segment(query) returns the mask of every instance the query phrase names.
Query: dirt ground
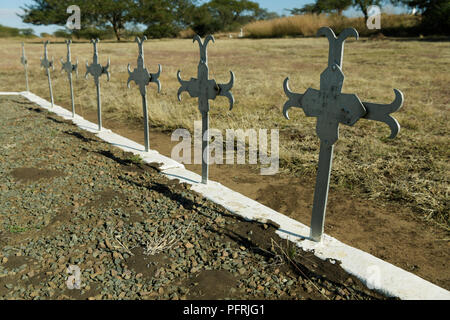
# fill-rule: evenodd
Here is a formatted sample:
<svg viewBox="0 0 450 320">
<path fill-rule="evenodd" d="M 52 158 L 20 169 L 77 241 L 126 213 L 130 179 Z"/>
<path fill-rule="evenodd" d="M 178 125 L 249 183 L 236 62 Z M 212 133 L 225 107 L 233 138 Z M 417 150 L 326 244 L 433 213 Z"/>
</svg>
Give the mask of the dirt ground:
<svg viewBox="0 0 450 320">
<path fill-rule="evenodd" d="M 0 299 L 194 299 L 295 299 L 352 300 L 385 299 L 385 297 L 367 289 L 358 279 L 348 274 L 336 263 L 321 260 L 310 253 L 304 252 L 276 235 L 277 226 L 269 222 L 264 224 L 245 221 L 190 190 L 189 186 L 168 180 L 155 167 L 143 163 L 111 145 L 42 109 L 20 97 L 0 97 L 0 134 L 3 142 L 0 151 Z M 78 267 L 81 278 L 78 289 L 68 289 L 69 268 Z"/>
<path fill-rule="evenodd" d="M 331 183 L 328 201 L 325 232 L 347 244 L 360 249 L 417 275 L 446 289 L 450 289 L 449 263 L 450 259 L 450 231 L 434 222 L 421 219 L 409 209 L 396 204 L 379 202 L 357 198 L 348 192 L 337 191 Z M 257 166 L 243 165 L 211 165 L 210 170 L 210 179 L 219 182 L 228 187 L 277 211 L 308 225 L 310 224 L 315 181 L 279 174 L 272 176 L 262 176 Z M 112 129 L 117 133 L 140 143 L 144 143 L 143 126 L 138 124 L 131 128 L 112 120 L 104 119 L 104 126 Z M 157 131 L 150 131 L 151 148 L 157 150 L 162 154 L 170 157 L 172 148 L 179 142 L 170 140 L 170 134 Z M 201 174 L 201 165 L 186 165 L 187 169 Z M 95 123 L 97 119 L 95 113 L 86 113 L 85 118 Z"/>
</svg>

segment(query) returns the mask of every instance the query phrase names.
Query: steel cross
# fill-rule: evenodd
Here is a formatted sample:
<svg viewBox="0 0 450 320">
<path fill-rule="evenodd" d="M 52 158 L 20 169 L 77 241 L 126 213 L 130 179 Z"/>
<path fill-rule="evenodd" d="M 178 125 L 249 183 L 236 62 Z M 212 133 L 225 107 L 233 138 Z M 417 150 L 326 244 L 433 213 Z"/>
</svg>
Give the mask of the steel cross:
<svg viewBox="0 0 450 320">
<path fill-rule="evenodd" d="M 390 104 L 380 104 L 361 102 L 357 95 L 341 93 L 344 77 L 342 70 L 342 64 L 344 44 L 345 39 L 352 35 L 358 39 L 358 32 L 352 28 L 345 29 L 337 38 L 331 28 L 324 27 L 318 30 L 317 36 L 323 35 L 328 38 L 330 47 L 329 51 L 328 66 L 320 76 L 320 90 L 309 88 L 304 94 L 292 93 L 289 87 L 289 77 L 284 80 L 284 90 L 289 99 L 284 105 L 283 114 L 288 119 L 288 110 L 292 107 L 302 108 L 307 117 L 317 117 L 316 133 L 320 139 L 320 149 L 311 223 L 311 240 L 320 241 L 323 233 L 333 154 L 334 143 L 339 139 L 339 123 L 352 126 L 361 118 L 383 122 L 387 124 L 391 130 L 390 138 L 395 138 L 400 130 L 400 125 L 390 114 L 400 109 L 403 103 L 403 93 L 395 89 L 395 100 Z"/>
<path fill-rule="evenodd" d="M 50 42 L 48 40 L 44 42 L 44 58 L 41 58 L 41 66 L 46 69 L 46 73 L 47 73 L 49 87 L 51 102 L 51 107 L 53 107 L 54 103 L 52 88 L 51 78 L 50 76 L 50 72 L 49 68 L 53 68 L 51 69 L 54 70 L 54 61 L 53 56 L 51 61 L 48 60 L 47 46 Z"/>
<path fill-rule="evenodd" d="M 28 61 L 26 57 L 25 52 L 24 42 L 22 42 L 22 53 L 21 62 L 24 66 L 25 71 L 26 87 L 27 91 L 29 91 L 28 76 Z"/>
<path fill-rule="evenodd" d="M 60 60 L 62 65 L 62 69 L 61 71 L 65 70 L 68 76 L 68 77 L 70 89 L 72 108 L 72 117 L 75 117 L 75 109 L 74 98 L 73 89 L 72 78 L 72 74 L 74 71 L 78 77 L 78 59 L 76 63 L 77 64 L 72 64 L 71 61 L 71 57 L 70 44 L 73 42 L 70 40 L 66 40 L 67 48 L 67 60 L 65 63 L 62 58 Z"/>
<path fill-rule="evenodd" d="M 128 68 L 129 77 L 127 83 L 128 88 L 130 88 L 130 82 L 134 81 L 139 87 L 142 98 L 142 102 L 144 118 L 145 142 L 145 151 L 148 152 L 150 147 L 149 138 L 148 111 L 147 100 L 146 91 L 147 93 L 146 86 L 151 82 L 157 83 L 159 93 L 161 89 L 161 85 L 159 79 L 161 72 L 161 65 L 158 65 L 158 72 L 154 74 L 149 73 L 146 68 L 144 62 L 144 57 L 143 42 L 148 39 L 144 36 L 142 40 L 138 37 L 134 40 L 138 43 L 139 53 L 137 60 L 137 67 L 131 73 L 130 64 L 128 64 Z"/>
<path fill-rule="evenodd" d="M 90 66 L 86 60 L 86 71 L 85 78 L 87 78 L 90 73 L 94 78 L 96 86 L 97 92 L 97 102 L 98 108 L 97 112 L 98 118 L 98 130 L 101 131 L 102 129 L 101 105 L 100 83 L 99 79 L 103 74 L 107 74 L 107 80 L 110 81 L 110 74 L 108 70 L 110 66 L 110 59 L 108 59 L 107 65 L 103 67 L 102 65 L 98 63 L 98 52 L 97 45 L 100 39 L 92 39 L 91 42 L 93 45 L 93 61 Z"/>
<path fill-rule="evenodd" d="M 198 67 L 198 74 L 197 78 L 192 78 L 188 81 L 181 80 L 181 72 L 178 70 L 177 77 L 181 85 L 178 91 L 178 98 L 181 102 L 181 93 L 185 91 L 189 93 L 191 97 L 198 98 L 199 110 L 202 115 L 202 183 L 207 184 L 208 180 L 209 148 L 209 135 L 208 131 L 209 125 L 209 112 L 210 108 L 209 99 L 213 100 L 218 96 L 223 96 L 228 98 L 230 106 L 230 110 L 232 110 L 234 103 L 234 97 L 230 91 L 233 86 L 235 78 L 234 73 L 230 70 L 230 81 L 226 84 L 217 84 L 214 79 L 209 79 L 209 72 L 207 54 L 207 46 L 210 41 L 215 42 L 214 37 L 211 35 L 207 36 L 203 43 L 201 37 L 197 35 L 193 38 L 193 42 L 198 41 L 200 49 L 200 61 Z"/>
</svg>

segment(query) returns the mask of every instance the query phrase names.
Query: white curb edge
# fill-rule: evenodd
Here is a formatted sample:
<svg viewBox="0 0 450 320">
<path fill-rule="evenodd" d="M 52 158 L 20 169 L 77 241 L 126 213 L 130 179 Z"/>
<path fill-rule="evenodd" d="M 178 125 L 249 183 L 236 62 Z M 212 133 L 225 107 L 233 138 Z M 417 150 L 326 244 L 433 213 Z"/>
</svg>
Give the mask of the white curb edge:
<svg viewBox="0 0 450 320">
<path fill-rule="evenodd" d="M 142 145 L 114 133 L 106 129 L 99 132 L 97 124 L 92 123 L 79 116 L 72 118 L 71 112 L 57 105 L 51 106 L 50 102 L 30 92 L 0 92 L 0 95 L 20 95 L 63 118 L 71 121 L 80 128 L 93 133 L 105 141 L 125 151 L 140 155 L 146 163 L 161 163 L 160 170 L 170 179 L 177 179 L 192 186 L 191 189 L 201 194 L 206 198 L 222 206 L 228 210 L 248 220 L 263 222 L 270 220 L 280 225 L 280 229 L 276 232 L 281 238 L 288 239 L 304 250 L 313 252 L 318 258 L 340 261 L 342 269 L 358 278 L 369 288 L 390 297 L 395 297 L 405 300 L 450 300 L 450 292 L 413 274 L 360 250 L 347 245 L 330 236 L 325 234 L 321 243 L 317 243 L 308 239 L 310 232 L 309 227 L 236 192 L 214 181 L 210 181 L 207 185 L 201 184 L 201 177 L 197 174 L 188 170 L 181 164 L 152 150 L 146 154 Z"/>
</svg>

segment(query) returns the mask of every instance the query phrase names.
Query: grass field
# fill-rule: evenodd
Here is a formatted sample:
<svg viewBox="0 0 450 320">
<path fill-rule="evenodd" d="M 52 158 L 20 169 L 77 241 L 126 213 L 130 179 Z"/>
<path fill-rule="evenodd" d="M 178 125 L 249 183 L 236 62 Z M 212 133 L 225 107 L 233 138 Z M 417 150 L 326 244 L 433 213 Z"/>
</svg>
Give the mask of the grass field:
<svg viewBox="0 0 450 320">
<path fill-rule="evenodd" d="M 357 41 L 347 40 L 345 50 L 343 68 L 346 79 L 342 92 L 358 94 L 362 101 L 388 103 L 394 99 L 394 87 L 404 92 L 405 104 L 395 115 L 403 129 L 395 140 L 388 140 L 389 128 L 383 124 L 362 119 L 353 127 L 341 126 L 340 138 L 336 145 L 331 183 L 333 187 L 350 190 L 362 197 L 384 202 L 396 202 L 412 208 L 417 214 L 449 227 L 449 176 L 450 142 L 448 120 L 449 115 L 450 79 L 450 43 L 408 39 L 373 41 L 363 38 Z M 315 131 L 315 119 L 305 117 L 303 111 L 291 108 L 289 121 L 283 118 L 281 110 L 286 100 L 282 87 L 283 79 L 289 76 L 291 89 L 302 94 L 308 87 L 319 88 L 319 76 L 327 65 L 328 41 L 324 38 L 254 40 L 246 39 L 216 39 L 216 43 L 208 45 L 210 76 L 220 83 L 229 82 L 229 70 L 235 71 L 236 79 L 233 91 L 236 101 L 235 110 L 228 111 L 227 100 L 221 97 L 211 104 L 211 127 L 220 129 L 275 128 L 280 129 L 280 164 L 283 174 L 315 177 L 318 156 L 318 141 Z M 181 103 L 177 99 L 178 82 L 175 74 L 180 68 L 183 80 L 196 76 L 199 56 L 198 45 L 189 40 L 156 40 L 146 42 L 145 51 L 146 64 L 149 72 L 156 72 L 158 62 L 164 70 L 161 76 L 162 92 L 157 95 L 154 83 L 150 87 L 149 94 L 150 122 L 154 130 L 170 130 L 181 127 L 193 130 L 193 121 L 201 118 L 194 99 L 185 94 Z M 101 80 L 104 117 L 117 119 L 133 127 L 142 120 L 141 99 L 135 84 L 127 90 L 127 64 L 136 65 L 137 44 L 133 42 L 114 43 L 100 42 L 99 47 L 100 62 L 106 65 L 107 57 L 111 57 L 111 80 L 108 84 L 105 79 Z M 20 63 L 21 48 L 20 40 L 2 39 L 0 43 L 0 91 L 24 91 L 25 87 L 23 67 Z M 81 114 L 96 110 L 96 93 L 92 78 L 84 79 L 86 60 L 92 61 L 92 45 L 86 42 L 72 44 L 72 59 L 80 62 L 79 78 L 74 81 L 77 111 Z M 43 49 L 42 42 L 35 41 L 25 44 L 29 65 L 30 91 L 49 100 L 47 80 L 44 71 L 39 68 Z M 48 46 L 50 57 L 55 56 L 56 70 L 52 74 L 55 103 L 70 108 L 70 99 L 67 77 L 62 73 L 59 58 L 66 58 L 66 45 L 60 40 Z"/>
</svg>

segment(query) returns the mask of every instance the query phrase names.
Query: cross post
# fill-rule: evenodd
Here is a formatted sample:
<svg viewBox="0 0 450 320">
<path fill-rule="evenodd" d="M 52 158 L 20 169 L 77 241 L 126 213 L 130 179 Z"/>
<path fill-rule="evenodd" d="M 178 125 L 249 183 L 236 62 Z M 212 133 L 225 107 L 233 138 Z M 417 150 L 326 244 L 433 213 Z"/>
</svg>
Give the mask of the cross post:
<svg viewBox="0 0 450 320">
<path fill-rule="evenodd" d="M 61 71 L 65 70 L 68 76 L 71 97 L 72 111 L 72 117 L 75 117 L 75 110 L 74 97 L 72 79 L 72 74 L 74 71 L 78 77 L 78 59 L 76 63 L 77 64 L 72 64 L 71 60 L 71 56 L 70 45 L 73 42 L 70 40 L 66 40 L 67 50 L 67 60 L 65 63 L 62 58 L 60 59 L 62 66 L 62 67 Z"/>
<path fill-rule="evenodd" d="M 161 88 L 159 77 L 162 70 L 160 65 L 158 65 L 158 72 L 154 74 L 149 73 L 145 66 L 144 59 L 144 55 L 143 42 L 148 39 L 144 36 L 142 40 L 138 37 L 134 40 L 138 43 L 139 54 L 137 60 L 137 68 L 131 71 L 129 63 L 127 69 L 128 69 L 129 77 L 127 83 L 128 88 L 130 88 L 130 82 L 133 81 L 139 86 L 141 97 L 142 95 L 142 101 L 144 120 L 145 147 L 145 151 L 148 152 L 150 148 L 149 137 L 148 111 L 147 100 L 147 91 L 146 86 L 151 82 L 156 83 L 158 88 L 158 92 L 160 92 Z"/>
<path fill-rule="evenodd" d="M 26 90 L 29 91 L 28 74 L 28 61 L 26 57 L 25 52 L 24 42 L 22 42 L 22 53 L 21 62 L 24 66 L 25 73 L 26 85 Z"/>
<path fill-rule="evenodd" d="M 214 79 L 209 79 L 209 72 L 207 50 L 207 46 L 210 41 L 215 42 L 214 37 L 211 35 L 207 36 L 203 43 L 200 36 L 196 35 L 193 40 L 193 42 L 197 41 L 199 43 L 200 51 L 200 61 L 198 67 L 198 73 L 197 78 L 191 78 L 189 81 L 181 80 L 181 71 L 178 71 L 177 78 L 181 85 L 178 91 L 178 98 L 181 102 L 181 93 L 185 91 L 189 93 L 191 97 L 198 98 L 198 106 L 202 116 L 202 183 L 207 185 L 208 179 L 209 151 L 209 113 L 210 107 L 209 100 L 214 100 L 218 96 L 223 96 L 228 98 L 231 111 L 234 104 L 234 97 L 230 91 L 233 86 L 235 78 L 234 73 L 230 70 L 230 81 L 226 84 L 217 84 Z"/>
<path fill-rule="evenodd" d="M 88 75 L 90 74 L 93 76 L 97 91 L 97 104 L 98 108 L 97 112 L 98 118 L 98 130 L 101 131 L 102 129 L 101 104 L 101 100 L 100 83 L 99 79 L 103 74 L 107 74 L 107 80 L 110 81 L 110 74 L 109 70 L 110 64 L 110 58 L 106 66 L 102 66 L 102 65 L 98 63 L 98 52 L 97 45 L 100 39 L 92 39 L 91 42 L 93 45 L 93 61 L 90 66 L 86 60 L 86 71 L 85 78 L 87 79 Z"/>
<path fill-rule="evenodd" d="M 54 103 L 52 88 L 51 78 L 49 69 L 52 68 L 53 71 L 54 69 L 54 61 L 53 56 L 51 61 L 48 60 L 47 45 L 50 43 L 47 39 L 44 43 L 44 56 L 41 60 L 41 67 L 45 68 L 48 79 L 49 89 L 51 101 L 51 107 L 53 107 Z"/>
<path fill-rule="evenodd" d="M 357 95 L 341 93 L 344 80 L 342 69 L 344 42 L 350 35 L 358 39 L 358 32 L 353 28 L 346 28 L 337 38 L 331 28 L 323 27 L 318 30 L 317 36 L 323 35 L 327 37 L 329 42 L 329 49 L 328 66 L 320 77 L 320 90 L 310 88 L 303 94 L 293 93 L 289 87 L 289 77 L 284 80 L 284 90 L 289 100 L 284 104 L 283 115 L 289 120 L 288 110 L 292 107 L 302 108 L 306 116 L 317 118 L 316 132 L 320 140 L 319 161 L 314 195 L 310 238 L 317 242 L 321 241 L 324 226 L 334 145 L 339 137 L 339 124 L 352 126 L 361 118 L 383 122 L 387 124 L 391 130 L 390 138 L 395 138 L 400 130 L 400 125 L 390 114 L 400 109 L 403 103 L 403 95 L 401 91 L 394 89 L 395 99 L 391 104 L 379 104 L 362 102 Z"/>
</svg>

